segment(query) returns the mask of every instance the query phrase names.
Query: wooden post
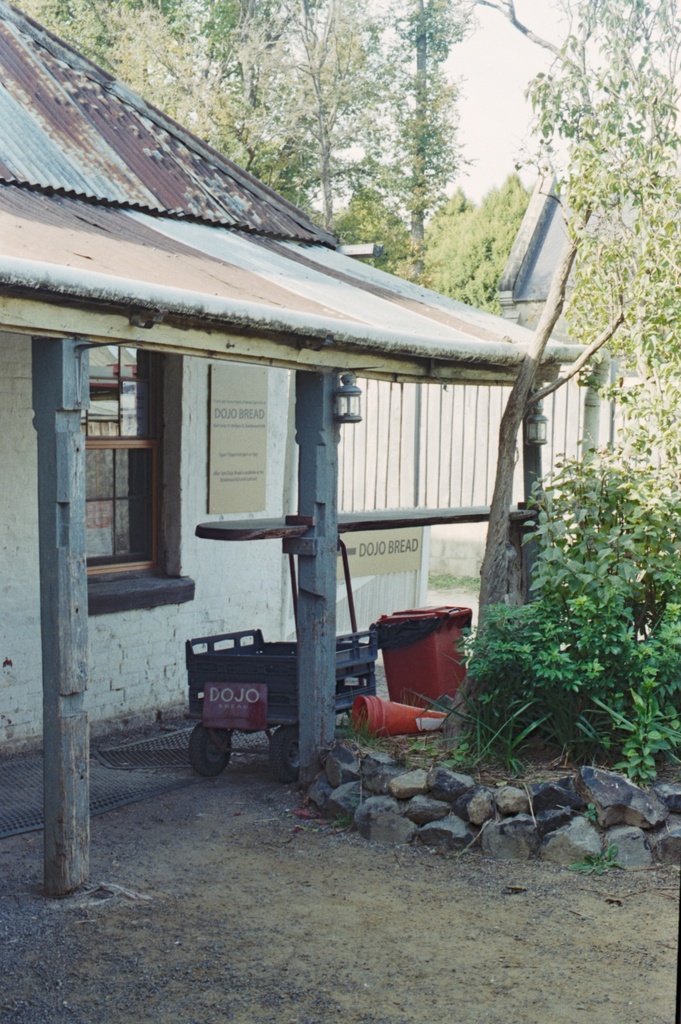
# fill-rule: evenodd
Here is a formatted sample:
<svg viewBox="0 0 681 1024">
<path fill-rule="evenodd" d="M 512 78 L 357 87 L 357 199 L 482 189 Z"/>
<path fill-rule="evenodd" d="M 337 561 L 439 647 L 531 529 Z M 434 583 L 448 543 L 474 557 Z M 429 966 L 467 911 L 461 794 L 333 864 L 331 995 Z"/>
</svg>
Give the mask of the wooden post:
<svg viewBox="0 0 681 1024">
<path fill-rule="evenodd" d="M 520 603 L 527 603 L 534 598 L 530 589 L 532 572 L 537 555 L 537 542 L 531 535 L 537 523 L 524 521 L 517 532 L 517 546 L 521 599 Z M 542 459 L 542 446 L 535 443 L 528 443 L 526 433 L 526 422 L 524 418 L 522 427 L 523 443 L 522 447 L 524 488 L 524 502 L 526 508 L 531 505 L 532 494 L 535 483 L 541 482 L 543 476 Z"/>
<path fill-rule="evenodd" d="M 337 382 L 335 374 L 298 371 L 296 375 L 296 439 L 299 446 L 298 514 L 314 517 L 315 525 L 298 541 L 298 637 L 298 682 L 299 704 L 300 779 L 304 784 L 312 781 L 319 768 L 319 748 L 332 742 L 335 724 L 336 570 L 338 529 L 337 502 L 338 446 L 340 434 L 333 415 L 333 395 Z"/>
<path fill-rule="evenodd" d="M 32 361 L 34 423 L 38 434 L 38 483 L 43 691 L 44 793 L 44 888 L 46 896 L 63 897 L 87 879 L 89 866 L 89 743 L 87 715 L 83 706 L 88 674 L 88 607 L 85 535 L 85 437 L 81 428 L 81 411 L 89 401 L 88 349 L 77 340 L 33 338 Z"/>
<path fill-rule="evenodd" d="M 602 357 L 600 362 L 590 367 L 590 374 L 591 382 L 584 390 L 584 410 L 582 456 L 584 457 L 598 447 L 600 442 L 600 423 L 602 403 L 601 396 L 601 391 L 610 377 L 612 362 L 608 353 L 601 350 Z"/>
</svg>

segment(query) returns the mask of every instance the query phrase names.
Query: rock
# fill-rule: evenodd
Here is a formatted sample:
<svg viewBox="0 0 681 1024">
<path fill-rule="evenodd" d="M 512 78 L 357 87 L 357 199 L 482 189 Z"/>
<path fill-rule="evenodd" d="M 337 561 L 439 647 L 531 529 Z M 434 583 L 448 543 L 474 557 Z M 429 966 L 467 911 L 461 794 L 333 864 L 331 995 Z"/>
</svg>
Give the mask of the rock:
<svg viewBox="0 0 681 1024">
<path fill-rule="evenodd" d="M 387 753 L 376 751 L 365 756 L 361 765 L 361 778 L 364 789 L 375 794 L 387 794 L 388 786 L 392 779 L 404 773 L 404 768 L 399 765 Z"/>
<path fill-rule="evenodd" d="M 452 811 L 458 816 L 476 825 L 480 825 L 495 816 L 495 806 L 493 792 L 486 786 L 475 786 L 473 790 L 468 791 L 458 798 L 452 806 Z"/>
<path fill-rule="evenodd" d="M 325 811 L 325 816 L 331 819 L 349 816 L 354 816 L 356 810 L 360 803 L 361 797 L 361 787 L 359 782 L 348 782 L 332 790 L 327 799 Z"/>
<path fill-rule="evenodd" d="M 364 838 L 378 842 L 387 843 L 403 844 L 409 842 L 417 830 L 416 824 L 401 813 L 401 805 L 394 798 L 387 796 L 372 796 L 359 806 L 355 812 L 354 823 L 357 830 Z"/>
<path fill-rule="evenodd" d="M 350 782 L 358 781 L 360 777 L 360 765 L 359 750 L 355 747 L 342 742 L 335 742 L 328 752 L 324 764 L 326 774 L 330 784 L 334 788 Z"/>
<path fill-rule="evenodd" d="M 449 769 L 436 765 L 428 774 L 427 778 L 430 794 L 433 798 L 443 800 L 452 803 L 464 793 L 475 787 L 475 781 L 470 776 L 453 772 Z"/>
<path fill-rule="evenodd" d="M 406 805 L 404 811 L 405 815 L 412 821 L 419 825 L 427 824 L 434 821 L 439 820 L 450 814 L 451 810 L 451 805 L 445 802 L 434 799 L 427 795 L 419 795 L 413 797 Z"/>
<path fill-rule="evenodd" d="M 520 814 L 525 814 L 529 812 L 529 800 L 526 791 L 514 786 L 503 786 L 496 791 L 495 798 L 496 806 L 499 813 L 504 816 L 508 816 Z"/>
<path fill-rule="evenodd" d="M 532 799 L 532 807 L 535 813 L 542 811 L 568 807 L 578 810 L 585 808 L 585 802 L 582 796 L 577 792 L 572 778 L 568 776 L 556 782 L 539 783 L 529 786 Z"/>
<path fill-rule="evenodd" d="M 576 784 L 577 791 L 583 796 L 587 803 L 595 804 L 598 822 L 601 826 L 607 828 L 615 825 L 624 824 L 642 828 L 652 828 L 662 823 L 668 815 L 668 809 L 654 793 L 648 793 L 628 780 L 614 773 L 583 765 L 578 772 Z"/>
<path fill-rule="evenodd" d="M 543 859 L 557 864 L 566 865 L 581 861 L 588 855 L 595 856 L 602 852 L 601 837 L 596 827 L 584 817 L 575 817 L 567 824 L 548 834 L 545 838 L 542 846 L 541 855 Z"/>
<path fill-rule="evenodd" d="M 658 798 L 664 803 L 670 813 L 676 814 L 681 813 L 681 783 L 660 783 L 653 787 L 653 791 Z"/>
<path fill-rule="evenodd" d="M 571 808 L 567 807 L 540 811 L 535 814 L 535 818 L 539 834 L 542 837 L 549 833 L 557 830 L 568 823 L 573 817 L 575 812 Z"/>
<path fill-rule="evenodd" d="M 531 815 L 519 815 L 515 817 L 489 823 L 482 833 L 482 850 L 485 855 L 501 860 L 527 860 L 538 856 L 540 851 L 540 840 L 538 832 Z"/>
<path fill-rule="evenodd" d="M 463 850 L 474 841 L 475 835 L 465 822 L 454 814 L 450 814 L 446 819 L 422 825 L 416 833 L 417 838 L 427 846 L 446 851 Z"/>
<path fill-rule="evenodd" d="M 675 820 L 670 818 L 665 824 L 658 835 L 655 850 L 657 857 L 662 864 L 678 866 L 681 864 L 681 820 Z"/>
<path fill-rule="evenodd" d="M 322 774 L 312 783 L 308 790 L 308 799 L 325 815 L 328 800 L 334 788 L 330 784 L 326 774 Z"/>
<path fill-rule="evenodd" d="M 650 844 L 642 829 L 634 826 L 626 825 L 620 825 L 609 829 L 604 836 L 603 845 L 605 851 L 614 846 L 617 850 L 615 860 L 625 868 L 649 867 L 653 862 L 653 856 Z"/>
<path fill-rule="evenodd" d="M 409 799 L 417 795 L 426 793 L 428 789 L 427 776 L 427 772 L 422 769 L 417 769 L 397 776 L 390 780 L 388 784 L 388 792 L 397 799 L 404 800 Z"/>
</svg>

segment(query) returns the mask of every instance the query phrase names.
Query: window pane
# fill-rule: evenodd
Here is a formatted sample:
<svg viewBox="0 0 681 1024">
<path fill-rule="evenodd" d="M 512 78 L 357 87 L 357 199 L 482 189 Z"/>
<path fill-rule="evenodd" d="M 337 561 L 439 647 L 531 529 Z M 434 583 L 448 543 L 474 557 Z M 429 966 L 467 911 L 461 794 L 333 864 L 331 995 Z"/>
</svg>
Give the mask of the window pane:
<svg viewBox="0 0 681 1024">
<path fill-rule="evenodd" d="M 88 558 L 112 557 L 114 553 L 113 534 L 113 511 L 114 505 L 113 501 L 86 501 L 86 553 Z"/>
<path fill-rule="evenodd" d="M 115 346 L 104 346 L 90 351 L 90 407 L 88 411 L 88 436 L 116 436 L 119 432 L 119 349 Z"/>
<path fill-rule="evenodd" d="M 116 461 L 116 498 L 147 496 L 151 487 L 151 451 L 147 449 L 119 449 L 115 451 Z"/>
<path fill-rule="evenodd" d="M 122 436 L 147 436 L 149 433 L 148 382 L 121 381 L 120 390 L 120 402 L 121 420 L 120 431 Z"/>
<path fill-rule="evenodd" d="M 142 498 L 116 501 L 115 545 L 117 557 L 124 560 L 144 561 L 150 559 L 152 554 L 149 509 L 148 503 Z"/>
<path fill-rule="evenodd" d="M 116 499 L 115 548 L 118 557 L 134 560 L 145 560 L 151 558 L 151 487 L 152 453 L 148 449 L 138 450 L 116 450 Z"/>
<path fill-rule="evenodd" d="M 105 449 L 89 449 L 86 453 L 86 496 L 87 500 L 98 499 L 109 499 L 114 497 L 114 451 Z"/>
<path fill-rule="evenodd" d="M 135 562 L 151 562 L 154 554 L 154 493 L 155 451 L 152 441 L 155 417 L 152 413 L 151 368 L 155 364 L 149 353 L 125 346 L 105 345 L 90 351 L 90 407 L 85 417 L 88 437 L 101 439 L 96 446 L 88 447 L 86 469 L 87 523 L 87 551 L 90 565 L 106 567 Z M 112 439 L 112 448 L 103 447 L 107 439 Z M 134 447 L 122 447 L 129 438 Z"/>
<path fill-rule="evenodd" d="M 138 376 L 138 354 L 135 348 L 122 347 L 118 350 L 119 354 L 119 375 L 121 380 L 136 380 Z"/>
</svg>

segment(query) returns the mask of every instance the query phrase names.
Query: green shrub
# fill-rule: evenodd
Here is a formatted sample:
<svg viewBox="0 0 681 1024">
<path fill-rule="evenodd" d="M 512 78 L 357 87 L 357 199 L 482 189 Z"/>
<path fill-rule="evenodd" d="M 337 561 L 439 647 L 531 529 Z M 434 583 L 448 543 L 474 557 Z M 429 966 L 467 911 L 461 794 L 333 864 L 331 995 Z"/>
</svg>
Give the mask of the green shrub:
<svg viewBox="0 0 681 1024">
<path fill-rule="evenodd" d="M 607 452 L 582 463 L 566 462 L 543 499 L 536 533 L 539 549 L 532 580 L 536 600 L 521 608 L 498 606 L 487 609 L 484 627 L 466 641 L 468 668 L 480 688 L 474 712 L 489 730 L 507 729 L 511 721 L 516 736 L 534 722 L 532 736 L 579 759 L 615 754 L 622 757 L 617 766 L 642 782 L 654 778 L 656 758 L 661 754 L 672 756 L 681 745 L 681 559 L 681 493 L 672 473 Z M 525 715 L 517 715 L 519 700 L 528 705 Z"/>
</svg>

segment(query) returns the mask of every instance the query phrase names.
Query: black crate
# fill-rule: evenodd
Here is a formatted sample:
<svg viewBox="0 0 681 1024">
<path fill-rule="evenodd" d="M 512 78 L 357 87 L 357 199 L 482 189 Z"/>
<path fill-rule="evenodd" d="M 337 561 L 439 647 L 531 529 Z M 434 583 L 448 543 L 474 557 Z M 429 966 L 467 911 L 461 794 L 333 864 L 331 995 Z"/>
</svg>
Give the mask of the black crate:
<svg viewBox="0 0 681 1024">
<path fill-rule="evenodd" d="M 268 725 L 290 724 L 298 721 L 297 664 L 297 645 L 294 641 L 265 643 L 260 629 L 193 639 L 186 642 L 186 658 L 189 692 L 189 712 L 191 717 L 201 718 L 204 686 L 211 682 L 227 682 L 246 685 L 256 683 L 266 684 L 268 692 Z M 377 654 L 376 630 L 339 636 L 336 642 L 336 689 L 335 700 L 337 713 L 348 710 L 358 694 L 375 694 L 375 661 Z"/>
</svg>

